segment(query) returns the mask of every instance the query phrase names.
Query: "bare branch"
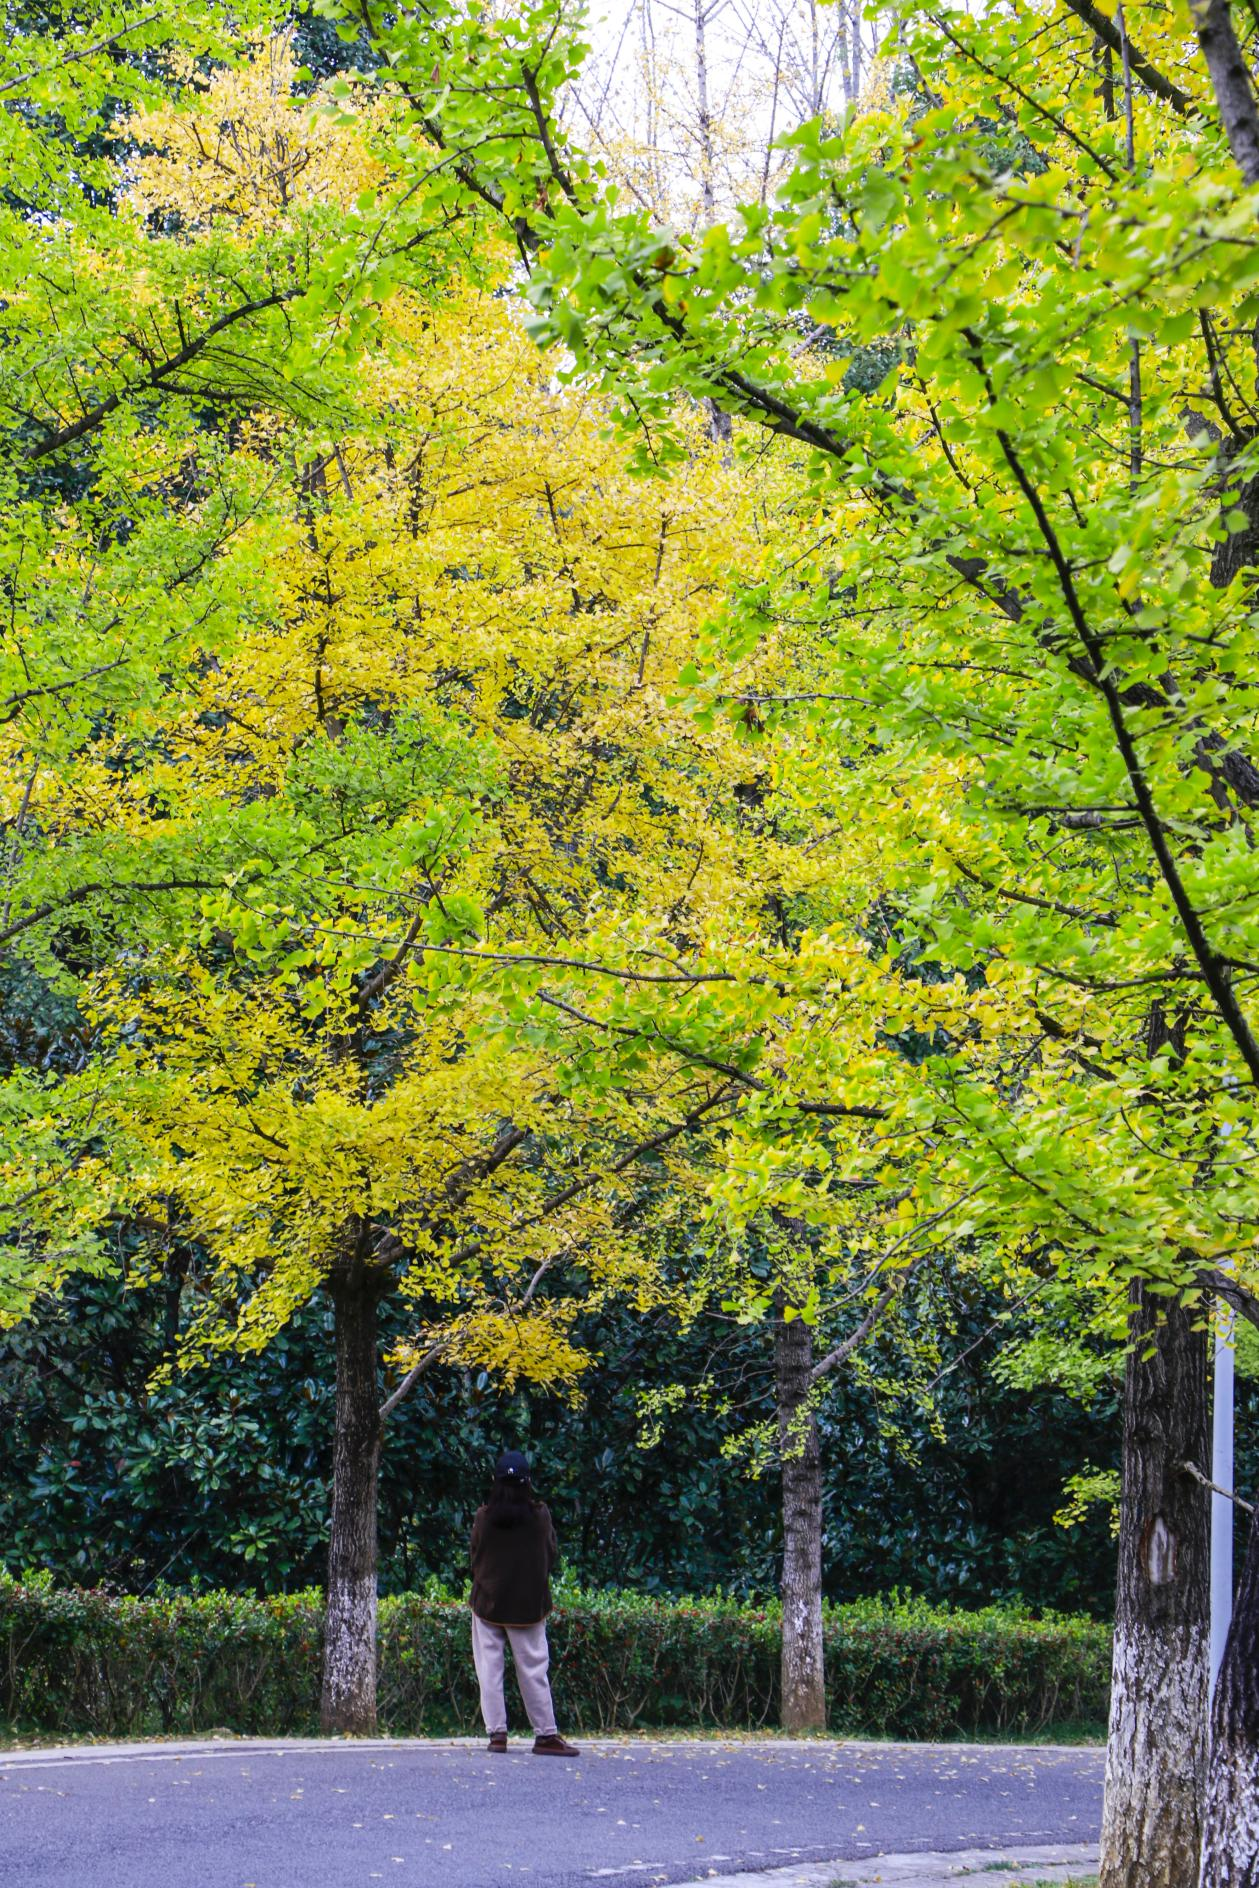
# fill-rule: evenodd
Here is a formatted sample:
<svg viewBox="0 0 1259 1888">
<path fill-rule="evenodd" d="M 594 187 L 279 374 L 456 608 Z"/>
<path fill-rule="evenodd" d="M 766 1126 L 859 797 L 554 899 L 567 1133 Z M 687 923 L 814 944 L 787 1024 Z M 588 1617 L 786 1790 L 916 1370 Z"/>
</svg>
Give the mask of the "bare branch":
<svg viewBox="0 0 1259 1888">
<path fill-rule="evenodd" d="M 1246 1512 L 1253 1515 L 1256 1511 L 1254 1504 L 1245 1500 L 1234 1492 L 1224 1488 L 1212 1480 L 1193 1462 L 1183 1461 L 1178 1465 L 1181 1470 L 1202 1486 L 1212 1492 L 1223 1496 Z"/>
<path fill-rule="evenodd" d="M 386 1399 L 378 1412 L 382 1424 L 397 1406 L 410 1392 L 429 1366 L 442 1355 L 445 1347 L 444 1343 L 438 1342 L 433 1344 L 407 1373 L 392 1393 Z"/>
</svg>

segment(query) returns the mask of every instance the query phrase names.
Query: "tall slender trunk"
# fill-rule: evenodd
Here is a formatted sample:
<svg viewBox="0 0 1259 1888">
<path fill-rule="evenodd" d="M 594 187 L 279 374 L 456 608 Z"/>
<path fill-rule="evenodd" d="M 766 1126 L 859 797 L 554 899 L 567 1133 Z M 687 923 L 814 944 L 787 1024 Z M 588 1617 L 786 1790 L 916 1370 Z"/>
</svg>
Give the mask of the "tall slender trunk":
<svg viewBox="0 0 1259 1888">
<path fill-rule="evenodd" d="M 1180 1467 L 1186 1460 L 1202 1465 L 1208 1450 L 1207 1338 L 1186 1309 L 1175 1305 L 1157 1321 L 1160 1305 L 1138 1281 L 1131 1287 L 1123 1421 L 1123 1482 L 1111 1709 L 1104 1804 L 1100 1888 L 1192 1888 L 1197 1879 L 1205 1773 L 1209 1634 L 1209 1532 L 1207 1492 Z"/>
<path fill-rule="evenodd" d="M 709 91 L 706 30 L 708 19 L 708 0 L 694 0 L 695 56 L 699 174 L 701 197 L 701 227 L 707 229 L 715 223 L 715 138 Z M 733 429 L 731 417 L 712 399 L 706 399 L 709 435 L 717 444 L 728 445 L 732 439 Z"/>
<path fill-rule="evenodd" d="M 822 1507 L 820 1446 L 816 1422 L 809 1400 L 813 1353 L 811 1329 L 800 1317 L 786 1322 L 780 1305 L 774 1325 L 775 1358 L 782 1479 L 783 1525 L 781 1694 L 783 1728 L 790 1731 L 821 1730 L 826 1728 L 826 1711 L 822 1609 Z"/>
<path fill-rule="evenodd" d="M 810 48 L 810 71 L 808 113 L 809 118 L 819 117 L 823 111 L 825 92 L 825 82 L 822 66 L 818 11 L 818 0 L 808 0 L 808 13 Z M 845 78 L 845 92 L 847 95 L 846 66 L 842 53 L 843 39 L 843 28 L 839 36 L 841 47 L 841 65 Z"/>
<path fill-rule="evenodd" d="M 1259 1888 L 1259 1519 L 1251 1524 L 1249 1542 L 1213 1703 L 1207 1795 L 1205 1804 L 1201 1888 Z"/>
<path fill-rule="evenodd" d="M 377 1506 L 377 1481 L 381 1432 L 377 1375 L 377 1309 L 383 1286 L 381 1276 L 355 1258 L 335 1270 L 328 1284 L 334 1307 L 336 1368 L 335 1428 L 321 1712 L 322 1729 L 328 1734 L 371 1734 L 376 1730 Z"/>
<path fill-rule="evenodd" d="M 707 16 L 707 0 L 695 0 L 694 8 L 697 117 L 701 196 L 702 227 L 710 227 L 715 220 L 715 184 L 714 177 L 715 155 L 712 114 L 709 96 L 706 34 Z"/>
</svg>

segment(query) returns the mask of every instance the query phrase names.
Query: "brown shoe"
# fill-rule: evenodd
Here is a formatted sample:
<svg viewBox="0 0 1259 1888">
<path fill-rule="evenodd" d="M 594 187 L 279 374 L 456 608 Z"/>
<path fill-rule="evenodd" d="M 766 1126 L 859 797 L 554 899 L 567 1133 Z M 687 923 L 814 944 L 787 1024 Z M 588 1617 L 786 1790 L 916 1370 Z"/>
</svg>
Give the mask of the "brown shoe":
<svg viewBox="0 0 1259 1888">
<path fill-rule="evenodd" d="M 536 1736 L 533 1748 L 533 1755 L 552 1755 L 560 1757 L 577 1757 L 581 1752 L 557 1733 Z"/>
<path fill-rule="evenodd" d="M 489 1738 L 488 1749 L 490 1753 L 505 1754 L 508 1749 L 508 1736 L 506 1731 L 492 1732 Z"/>
</svg>

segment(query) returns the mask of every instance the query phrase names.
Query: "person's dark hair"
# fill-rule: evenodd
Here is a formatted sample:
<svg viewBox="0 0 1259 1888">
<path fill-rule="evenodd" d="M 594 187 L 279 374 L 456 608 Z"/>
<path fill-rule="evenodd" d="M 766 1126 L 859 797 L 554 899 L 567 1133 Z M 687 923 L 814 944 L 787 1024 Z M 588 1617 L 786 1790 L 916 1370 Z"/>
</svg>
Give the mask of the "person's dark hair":
<svg viewBox="0 0 1259 1888">
<path fill-rule="evenodd" d="M 508 1528 L 520 1525 L 539 1504 L 532 1490 L 529 1461 L 517 1450 L 508 1450 L 498 1459 L 488 1504 L 492 1525 Z"/>
<path fill-rule="evenodd" d="M 522 1524 L 539 1505 L 529 1480 L 522 1477 L 496 1477 L 490 1489 L 488 1504 L 491 1523 L 497 1527 L 511 1528 Z"/>
</svg>

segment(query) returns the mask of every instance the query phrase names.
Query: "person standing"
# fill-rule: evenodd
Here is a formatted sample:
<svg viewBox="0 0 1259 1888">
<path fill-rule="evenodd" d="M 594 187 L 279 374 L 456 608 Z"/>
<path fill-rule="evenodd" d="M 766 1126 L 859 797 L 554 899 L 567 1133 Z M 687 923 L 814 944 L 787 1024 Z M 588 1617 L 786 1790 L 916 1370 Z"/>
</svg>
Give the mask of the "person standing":
<svg viewBox="0 0 1259 1888">
<path fill-rule="evenodd" d="M 548 1677 L 549 1650 L 545 1620 L 552 1608 L 550 1576 L 558 1556 L 558 1542 L 549 1509 L 533 1492 L 529 1462 L 520 1451 L 509 1450 L 499 1458 L 488 1500 L 475 1514 L 471 1538 L 473 1652 L 490 1752 L 506 1753 L 508 1740 L 504 1684 L 505 1652 L 509 1641 L 522 1698 L 535 1735 L 533 1754 L 572 1757 L 580 1753 L 558 1733 Z"/>
</svg>

